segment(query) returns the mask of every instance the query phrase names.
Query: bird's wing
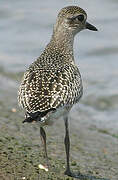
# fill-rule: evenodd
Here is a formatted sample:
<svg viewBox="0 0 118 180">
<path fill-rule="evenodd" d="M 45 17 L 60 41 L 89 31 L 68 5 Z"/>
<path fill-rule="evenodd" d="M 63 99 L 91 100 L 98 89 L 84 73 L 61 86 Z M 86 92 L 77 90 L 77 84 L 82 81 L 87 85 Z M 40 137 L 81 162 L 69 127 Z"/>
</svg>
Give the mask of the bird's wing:
<svg viewBox="0 0 118 180">
<path fill-rule="evenodd" d="M 23 80 L 20 87 L 19 96 L 19 102 L 24 109 L 29 112 L 35 112 L 39 111 L 42 112 L 52 108 L 56 108 L 62 106 L 64 106 L 68 104 L 72 105 L 74 98 L 75 94 L 73 94 L 72 90 L 74 90 L 74 84 L 73 86 L 75 80 L 77 81 L 75 85 L 77 85 L 77 87 L 75 87 L 75 91 L 79 87 L 80 79 L 76 78 L 75 77 L 74 73 L 73 72 L 73 77 L 69 74 L 72 74 L 70 73 L 69 66 L 67 67 L 52 69 L 47 69 L 49 68 L 43 69 L 35 69 L 35 71 L 30 69 L 30 70 L 25 73 Z"/>
</svg>

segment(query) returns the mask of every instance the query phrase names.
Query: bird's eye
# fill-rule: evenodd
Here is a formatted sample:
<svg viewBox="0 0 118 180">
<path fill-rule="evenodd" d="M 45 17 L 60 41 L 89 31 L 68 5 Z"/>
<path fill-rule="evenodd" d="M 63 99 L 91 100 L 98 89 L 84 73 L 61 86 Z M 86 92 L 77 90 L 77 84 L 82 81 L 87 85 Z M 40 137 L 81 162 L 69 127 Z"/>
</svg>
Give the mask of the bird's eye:
<svg viewBox="0 0 118 180">
<path fill-rule="evenodd" d="M 80 14 L 82 15 L 79 15 L 76 17 L 81 23 L 84 19 L 84 15 Z"/>
</svg>

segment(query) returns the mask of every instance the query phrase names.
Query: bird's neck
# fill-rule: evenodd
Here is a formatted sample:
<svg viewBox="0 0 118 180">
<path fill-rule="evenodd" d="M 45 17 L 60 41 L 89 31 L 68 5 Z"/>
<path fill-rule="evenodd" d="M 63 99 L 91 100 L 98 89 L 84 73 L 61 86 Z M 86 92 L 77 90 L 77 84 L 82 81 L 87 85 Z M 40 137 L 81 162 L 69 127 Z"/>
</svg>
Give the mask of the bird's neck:
<svg viewBox="0 0 118 180">
<path fill-rule="evenodd" d="M 49 44 L 49 46 L 52 46 L 55 50 L 60 51 L 61 54 L 67 58 L 71 60 L 69 61 L 74 61 L 74 57 L 73 48 L 74 38 L 73 34 L 69 32 L 65 32 L 65 31 L 61 29 L 61 31 L 58 29 L 57 33 L 55 30 L 53 33 L 51 40 Z"/>
</svg>

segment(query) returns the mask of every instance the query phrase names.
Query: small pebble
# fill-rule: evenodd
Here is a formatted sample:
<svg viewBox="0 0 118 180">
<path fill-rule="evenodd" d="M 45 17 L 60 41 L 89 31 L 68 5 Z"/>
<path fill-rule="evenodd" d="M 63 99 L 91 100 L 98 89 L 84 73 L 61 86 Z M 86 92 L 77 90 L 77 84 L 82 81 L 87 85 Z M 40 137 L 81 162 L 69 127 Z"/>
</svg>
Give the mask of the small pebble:
<svg viewBox="0 0 118 180">
<path fill-rule="evenodd" d="M 46 170 L 44 171 L 48 172 L 48 168 L 47 168 L 41 164 L 38 165 L 39 169 Z"/>
<path fill-rule="evenodd" d="M 71 164 L 72 166 L 76 166 L 77 164 L 74 160 Z"/>
<path fill-rule="evenodd" d="M 16 109 L 14 108 L 11 109 L 12 112 L 16 112 Z"/>
<path fill-rule="evenodd" d="M 21 178 L 24 180 L 27 178 L 23 177 Z"/>
</svg>

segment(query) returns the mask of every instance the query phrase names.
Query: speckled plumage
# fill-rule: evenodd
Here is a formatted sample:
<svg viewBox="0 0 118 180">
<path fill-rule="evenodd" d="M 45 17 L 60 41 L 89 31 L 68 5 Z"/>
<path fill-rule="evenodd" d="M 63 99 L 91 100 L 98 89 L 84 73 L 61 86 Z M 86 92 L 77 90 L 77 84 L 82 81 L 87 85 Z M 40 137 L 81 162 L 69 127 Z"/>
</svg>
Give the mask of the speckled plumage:
<svg viewBox="0 0 118 180">
<path fill-rule="evenodd" d="M 68 114 L 72 106 L 79 101 L 83 93 L 83 90 L 81 76 L 78 68 L 75 63 L 74 59 L 73 48 L 74 36 L 79 32 L 84 29 L 90 29 L 88 30 L 98 31 L 95 27 L 87 22 L 86 23 L 87 15 L 85 11 L 79 7 L 75 6 L 68 6 L 70 7 L 63 8 L 58 15 L 56 23 L 54 26 L 53 34 L 51 39 L 49 43 L 43 52 L 37 60 L 32 63 L 25 73 L 20 87 L 18 95 L 18 99 L 19 103 L 24 109 L 26 113 L 26 119 L 22 122 L 29 122 L 36 121 L 40 123 L 40 133 L 41 137 L 44 147 L 45 156 L 47 160 L 47 166 L 48 164 L 48 159 L 46 145 L 46 134 L 43 128 L 44 125 L 51 125 L 53 121 L 57 120 L 59 116 L 64 116 L 65 132 L 65 137 L 64 141 L 65 147 L 67 164 L 65 174 L 70 176 L 77 177 L 71 172 L 69 162 L 69 157 L 70 145 L 68 125 Z"/>
<path fill-rule="evenodd" d="M 50 109 L 54 108 L 57 110 L 61 107 L 72 107 L 72 105 L 79 101 L 79 100 L 82 95 L 82 83 L 80 74 L 78 68 L 75 64 L 74 62 L 73 49 L 73 34 L 67 31 L 65 32 L 62 31 L 61 33 L 65 34 L 65 38 L 64 36 L 60 36 L 60 33 L 57 34 L 56 33 L 57 30 L 54 30 L 52 38 L 50 42 L 47 46 L 43 53 L 41 55 L 28 69 L 25 73 L 21 84 L 20 87 L 18 99 L 19 100 L 19 104 L 24 108 L 26 112 L 31 113 L 40 112 L 44 112 Z M 63 8 L 59 14 L 57 19 L 57 23 L 60 23 L 60 19 L 66 18 L 65 17 L 65 16 L 76 13 L 80 12 L 85 13 L 81 8 L 75 7 L 69 7 L 67 8 Z M 55 27 L 58 28 L 59 24 Z M 59 34 L 60 38 L 57 38 Z M 69 48 L 67 47 L 70 46 Z"/>
<path fill-rule="evenodd" d="M 43 112 L 53 109 L 55 109 L 57 112 L 59 108 L 64 108 L 70 110 L 73 105 L 78 102 L 83 92 L 81 76 L 78 68 L 75 64 L 73 52 L 73 46 L 74 36 L 80 31 L 85 28 L 85 23 L 87 16 L 84 10 L 79 7 L 75 6 L 68 6 L 70 7 L 63 8 L 58 15 L 56 23 L 54 27 L 53 34 L 50 42 L 47 46 L 44 51 L 37 60 L 32 63 L 25 73 L 20 87 L 18 95 L 18 99 L 19 103 L 26 112 L 27 115 L 30 116 L 30 114 L 39 112 L 39 116 Z M 79 18 L 83 18 L 82 20 Z"/>
<path fill-rule="evenodd" d="M 64 106 L 70 106 L 77 102 L 78 101 L 80 97 L 82 92 L 82 88 L 80 75 L 77 67 L 72 64 L 60 62 L 59 58 L 59 62 L 52 64 L 47 62 L 45 66 L 44 67 L 44 63 L 40 61 L 40 64 L 35 62 L 27 71 L 24 76 L 24 78 L 21 84 L 19 100 L 20 103 L 25 110 L 29 112 L 34 112 L 39 111 L 41 112 L 52 108 L 56 108 Z"/>
</svg>

